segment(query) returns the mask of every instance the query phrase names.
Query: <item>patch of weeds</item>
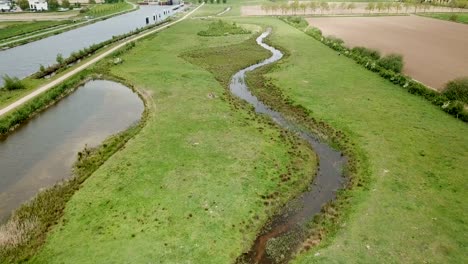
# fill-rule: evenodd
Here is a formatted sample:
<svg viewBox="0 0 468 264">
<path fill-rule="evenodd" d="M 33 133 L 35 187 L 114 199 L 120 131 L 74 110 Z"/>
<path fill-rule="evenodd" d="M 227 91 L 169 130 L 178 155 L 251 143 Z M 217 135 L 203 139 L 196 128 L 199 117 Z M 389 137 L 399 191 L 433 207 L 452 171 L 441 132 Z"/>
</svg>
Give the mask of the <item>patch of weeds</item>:
<svg viewBox="0 0 468 264">
<path fill-rule="evenodd" d="M 218 21 L 210 23 L 208 28 L 209 29 L 198 32 L 199 37 L 200 36 L 222 36 L 229 35 L 246 34 L 250 34 L 251 32 L 250 31 L 239 26 L 235 23 L 229 23 L 222 20 L 218 20 Z"/>
</svg>

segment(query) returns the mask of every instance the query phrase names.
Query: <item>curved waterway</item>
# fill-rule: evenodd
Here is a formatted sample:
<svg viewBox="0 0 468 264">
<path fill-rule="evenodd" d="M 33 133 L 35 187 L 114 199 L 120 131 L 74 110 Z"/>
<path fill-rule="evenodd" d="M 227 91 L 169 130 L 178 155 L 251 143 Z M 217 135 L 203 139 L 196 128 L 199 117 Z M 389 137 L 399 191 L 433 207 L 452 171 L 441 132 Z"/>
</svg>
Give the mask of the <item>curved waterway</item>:
<svg viewBox="0 0 468 264">
<path fill-rule="evenodd" d="M 6 221 L 13 210 L 36 195 L 39 190 L 53 185 L 58 182 L 71 176 L 71 168 L 77 157 L 77 153 L 87 147 L 96 146 L 109 136 L 125 129 L 139 121 L 144 110 L 144 105 L 141 99 L 130 89 L 118 83 L 104 80 L 95 80 L 87 83 L 74 92 L 21 126 L 5 139 L 0 140 L 0 223 Z"/>
<path fill-rule="evenodd" d="M 271 28 L 262 34 L 256 40 L 258 44 L 272 53 L 271 57 L 257 64 L 248 67 L 236 73 L 232 78 L 230 85 L 231 92 L 254 106 L 256 112 L 268 116 L 282 127 L 295 133 L 310 144 L 319 158 L 319 165 L 317 174 L 307 191 L 295 199 L 288 202 L 278 214 L 274 216 L 268 224 L 263 228 L 249 252 L 239 257 L 238 262 L 263 263 L 284 263 L 288 262 L 295 249 L 303 242 L 304 236 L 303 228 L 306 223 L 312 220 L 315 215 L 319 213 L 324 204 L 335 199 L 337 190 L 343 187 L 345 182 L 342 169 L 346 162 L 346 158 L 325 143 L 321 142 L 317 137 L 293 122 L 287 119 L 279 112 L 275 111 L 252 94 L 247 86 L 245 81 L 246 73 L 281 59 L 283 55 L 280 51 L 262 42 L 271 32 Z M 269 252 L 268 248 L 278 251 L 275 247 L 276 242 L 283 243 L 282 249 L 287 246 L 288 250 L 274 253 Z"/>
<path fill-rule="evenodd" d="M 162 6 L 152 5 L 150 6 L 142 6 L 137 10 L 88 25 L 23 45 L 6 50 L 0 51 L 0 76 L 6 75 L 23 78 L 32 74 L 39 70 L 40 65 L 48 66 L 56 63 L 56 56 L 60 53 L 65 59 L 73 52 L 110 39 L 114 36 L 123 34 L 146 25 L 146 17 L 149 17 L 150 24 L 162 21 L 175 12 L 171 10 L 177 6 Z M 0 87 L 4 81 L 0 79 Z"/>
</svg>

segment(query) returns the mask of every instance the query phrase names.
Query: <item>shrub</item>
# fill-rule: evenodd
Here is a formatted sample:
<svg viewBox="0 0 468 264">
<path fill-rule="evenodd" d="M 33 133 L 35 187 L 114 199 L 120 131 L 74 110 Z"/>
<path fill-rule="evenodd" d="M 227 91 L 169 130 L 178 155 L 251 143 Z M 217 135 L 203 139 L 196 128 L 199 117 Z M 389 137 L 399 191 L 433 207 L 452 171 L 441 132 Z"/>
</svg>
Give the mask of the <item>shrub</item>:
<svg viewBox="0 0 468 264">
<path fill-rule="evenodd" d="M 363 47 L 354 47 L 351 51 L 361 56 L 363 56 L 371 58 L 375 60 L 379 60 L 381 56 L 379 51 L 376 50 Z"/>
<path fill-rule="evenodd" d="M 458 78 L 447 83 L 445 89 L 443 93 L 448 99 L 453 100 L 458 100 L 465 103 L 466 104 L 468 104 L 468 77 L 461 77 L 463 78 Z"/>
<path fill-rule="evenodd" d="M 11 77 L 7 75 L 4 75 L 3 78 L 4 82 L 4 86 L 3 89 L 5 89 L 9 91 L 13 90 L 24 89 L 25 87 L 23 83 L 16 77 Z"/>
<path fill-rule="evenodd" d="M 397 54 L 390 54 L 388 55 L 383 57 L 378 60 L 377 63 L 380 66 L 386 69 L 391 70 L 397 73 L 401 73 L 401 71 L 403 67 L 403 58 L 401 55 Z"/>
<path fill-rule="evenodd" d="M 458 21 L 458 16 L 455 14 L 451 14 L 449 18 L 450 21 L 456 21 L 454 22 Z"/>
<path fill-rule="evenodd" d="M 220 36 L 229 35 L 244 34 L 248 34 L 251 32 L 239 26 L 235 23 L 230 24 L 232 23 L 225 22 L 221 20 L 216 21 L 218 22 L 214 22 L 210 23 L 208 28 L 209 29 L 198 32 L 198 35 L 203 36 Z"/>
</svg>

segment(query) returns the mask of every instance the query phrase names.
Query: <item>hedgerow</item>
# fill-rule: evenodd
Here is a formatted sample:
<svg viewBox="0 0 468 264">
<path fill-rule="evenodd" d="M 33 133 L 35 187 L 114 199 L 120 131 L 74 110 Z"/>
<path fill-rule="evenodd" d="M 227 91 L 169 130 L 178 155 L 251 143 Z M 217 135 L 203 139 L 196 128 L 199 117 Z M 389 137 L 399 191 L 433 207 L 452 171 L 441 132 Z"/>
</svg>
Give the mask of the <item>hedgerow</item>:
<svg viewBox="0 0 468 264">
<path fill-rule="evenodd" d="M 392 58 L 386 63 L 382 63 L 381 59 L 376 59 L 377 55 L 369 55 L 369 51 L 365 51 L 361 49 L 356 50 L 350 49 L 344 46 L 342 40 L 334 37 L 325 37 L 319 29 L 309 27 L 307 23 L 298 22 L 298 20 L 305 20 L 301 17 L 280 17 L 281 20 L 297 28 L 331 48 L 352 59 L 357 63 L 369 70 L 377 73 L 382 77 L 399 86 L 405 89 L 411 94 L 418 95 L 423 97 L 446 112 L 465 122 L 468 122 L 468 112 L 464 107 L 463 100 L 468 99 L 467 92 L 458 93 L 453 91 L 459 88 L 442 93 L 437 92 L 421 83 L 414 80 L 410 77 L 399 72 L 403 65 L 391 65 L 399 63 L 400 58 Z M 458 94 L 465 94 L 463 96 Z"/>
</svg>

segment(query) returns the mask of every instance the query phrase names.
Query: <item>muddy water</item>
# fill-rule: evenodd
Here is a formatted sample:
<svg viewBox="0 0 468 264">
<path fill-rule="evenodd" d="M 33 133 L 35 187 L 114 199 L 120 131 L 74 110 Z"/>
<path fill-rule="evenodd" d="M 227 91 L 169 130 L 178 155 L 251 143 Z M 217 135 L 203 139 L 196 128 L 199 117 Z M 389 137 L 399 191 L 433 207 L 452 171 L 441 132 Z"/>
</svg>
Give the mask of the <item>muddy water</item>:
<svg viewBox="0 0 468 264">
<path fill-rule="evenodd" d="M 90 147 L 97 145 L 107 137 L 125 129 L 140 119 L 144 106 L 140 98 L 128 88 L 118 83 L 100 80 L 96 80 L 87 83 L 72 94 L 23 125 L 5 139 L 0 140 L 0 223 L 5 221 L 12 211 L 31 198 L 42 188 L 48 187 L 71 175 L 71 167 L 77 157 L 77 152 L 82 150 L 86 145 Z"/>
<path fill-rule="evenodd" d="M 257 43 L 272 53 L 271 57 L 259 63 L 246 68 L 236 73 L 231 80 L 230 89 L 232 93 L 254 106 L 257 113 L 268 115 L 280 126 L 296 133 L 302 138 L 311 144 L 319 159 L 319 166 L 317 174 L 309 189 L 293 200 L 288 202 L 278 215 L 274 216 L 268 224 L 263 229 L 249 252 L 239 257 L 238 262 L 265 263 L 284 263 L 289 261 L 291 255 L 304 238 L 303 228 L 306 223 L 312 220 L 315 215 L 320 212 L 322 206 L 336 197 L 337 190 L 343 187 L 345 181 L 342 170 L 346 160 L 341 154 L 324 143 L 320 142 L 317 137 L 303 129 L 298 125 L 285 118 L 281 113 L 273 110 L 252 94 L 246 84 L 245 77 L 246 73 L 281 59 L 283 55 L 280 51 L 264 43 L 263 40 L 269 35 L 271 30 L 267 31 L 257 38 Z"/>
</svg>

